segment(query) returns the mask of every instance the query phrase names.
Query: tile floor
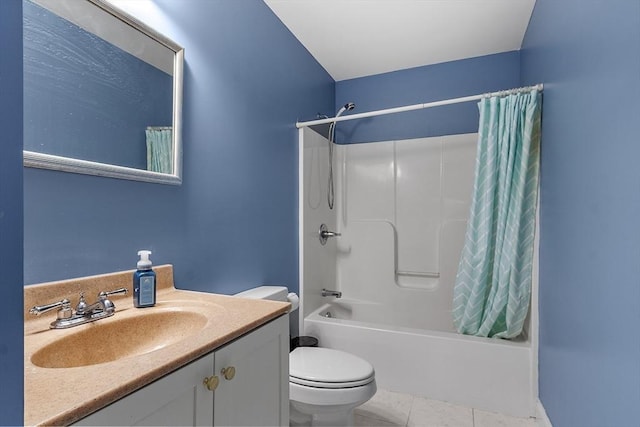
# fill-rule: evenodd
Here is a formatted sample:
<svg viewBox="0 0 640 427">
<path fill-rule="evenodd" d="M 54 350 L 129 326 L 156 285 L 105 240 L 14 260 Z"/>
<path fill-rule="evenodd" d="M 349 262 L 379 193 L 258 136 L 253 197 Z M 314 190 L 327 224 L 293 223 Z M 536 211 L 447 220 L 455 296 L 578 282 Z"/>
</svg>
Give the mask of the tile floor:
<svg viewBox="0 0 640 427">
<path fill-rule="evenodd" d="M 433 427 L 540 427 L 534 418 L 517 418 L 497 413 L 489 412 L 439 401 L 379 389 L 375 396 L 369 401 L 355 410 L 355 426 L 365 426 L 369 427 L 380 426 Z"/>
</svg>

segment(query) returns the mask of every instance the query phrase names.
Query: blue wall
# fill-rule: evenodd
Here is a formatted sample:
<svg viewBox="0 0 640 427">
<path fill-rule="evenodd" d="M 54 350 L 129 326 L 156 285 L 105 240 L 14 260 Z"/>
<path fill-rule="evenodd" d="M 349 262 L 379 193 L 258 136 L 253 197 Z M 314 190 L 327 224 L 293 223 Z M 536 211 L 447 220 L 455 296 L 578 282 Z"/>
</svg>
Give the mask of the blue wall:
<svg viewBox="0 0 640 427">
<path fill-rule="evenodd" d="M 154 264 L 174 263 L 177 287 L 230 294 L 265 283 L 286 285 L 298 291 L 297 243 L 297 131 L 294 124 L 299 117 L 313 117 L 318 110 L 331 110 L 334 104 L 334 82 L 262 1 L 154 0 L 140 18 L 185 47 L 184 134 L 184 185 L 176 187 L 25 168 L 25 284 L 135 268 L 137 249 L 150 248 Z M 131 2 L 134 7 L 144 2 Z"/>
<path fill-rule="evenodd" d="M 520 55 L 517 51 L 444 63 L 336 82 L 336 110 L 323 113 L 333 116 L 338 108 L 348 102 L 354 102 L 357 106 L 349 114 L 422 103 L 485 93 L 519 86 L 520 72 Z M 477 103 L 470 102 L 460 104 L 338 123 L 336 129 L 336 140 L 341 143 L 380 141 L 476 132 L 479 118 Z"/>
<path fill-rule="evenodd" d="M 569 1 L 537 0 L 522 49 L 522 80 L 524 84 L 544 82 L 541 182 L 540 308 L 540 398 L 554 427 L 591 426 L 637 426 L 640 418 L 640 236 L 640 142 L 640 2 L 629 0 L 601 1 Z"/>
<path fill-rule="evenodd" d="M 171 76 L 32 2 L 25 1 L 23 5 L 24 25 L 24 113 L 26 120 L 24 131 L 24 149 L 29 150 L 147 170 L 147 154 L 145 132 L 146 126 L 171 126 L 173 85 Z"/>
<path fill-rule="evenodd" d="M 0 4 L 0 126 L 2 132 L 0 147 L 0 300 L 3 306 L 0 310 L 0 376 L 2 383 L 0 390 L 0 425 L 23 425 L 23 293 L 22 289 L 23 275 L 23 254 L 22 137 L 23 133 L 22 124 L 23 115 L 22 108 L 22 0 L 2 0 Z"/>
<path fill-rule="evenodd" d="M 134 268 L 137 248 L 151 247 L 155 263 L 175 263 L 177 285 L 197 290 L 235 292 L 260 283 L 282 283 L 297 288 L 297 152 L 295 120 L 313 118 L 318 111 L 332 116 L 336 108 L 349 100 L 358 103 L 356 112 L 467 95 L 544 81 L 541 213 L 540 336 L 540 397 L 554 426 L 632 426 L 640 417 L 640 307 L 640 177 L 638 136 L 640 132 L 640 3 L 627 0 L 600 2 L 538 0 L 522 51 L 338 82 L 333 96 L 333 81 L 260 1 L 157 0 L 159 29 L 186 47 L 185 110 L 185 173 L 183 187 L 174 187 L 28 169 L 24 170 L 25 282 L 29 283 Z M 3 137 L 0 190 L 0 298 L 21 301 L 21 162 L 19 151 L 21 112 L 21 11 L 20 0 L 0 1 L 0 79 Z M 476 106 L 470 103 L 462 109 L 445 108 L 408 114 L 400 121 L 363 120 L 357 129 L 338 124 L 339 136 L 345 143 L 475 131 L 477 126 Z M 15 369 L 22 361 L 22 313 L 9 307 L 0 312 L 0 320 L 8 322 L 0 349 L 0 376 L 16 388 L 2 388 L 2 423 L 22 423 L 22 372 Z M 139 215 L 141 205 L 148 213 Z"/>
</svg>

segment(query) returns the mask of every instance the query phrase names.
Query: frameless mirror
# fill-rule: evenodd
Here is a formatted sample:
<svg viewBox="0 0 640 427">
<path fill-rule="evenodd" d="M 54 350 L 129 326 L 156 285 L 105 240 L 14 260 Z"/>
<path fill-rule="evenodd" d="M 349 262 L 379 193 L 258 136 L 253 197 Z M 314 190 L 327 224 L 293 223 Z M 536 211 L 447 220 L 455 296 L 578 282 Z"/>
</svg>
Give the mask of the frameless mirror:
<svg viewBox="0 0 640 427">
<path fill-rule="evenodd" d="M 23 0 L 24 98 L 24 166 L 78 173 L 169 184 L 181 184 L 182 164 L 181 124 L 183 49 L 172 41 L 103 0 Z"/>
</svg>

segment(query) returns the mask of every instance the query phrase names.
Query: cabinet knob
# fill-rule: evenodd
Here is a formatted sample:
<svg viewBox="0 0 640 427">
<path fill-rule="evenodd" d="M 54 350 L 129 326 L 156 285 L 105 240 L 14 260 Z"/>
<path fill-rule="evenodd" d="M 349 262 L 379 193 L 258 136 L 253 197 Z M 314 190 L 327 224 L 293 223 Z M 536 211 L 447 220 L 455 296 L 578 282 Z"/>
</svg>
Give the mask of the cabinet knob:
<svg viewBox="0 0 640 427">
<path fill-rule="evenodd" d="M 203 385 L 210 391 L 215 391 L 219 383 L 219 377 L 215 375 L 210 377 L 205 377 L 203 381 Z"/>
<path fill-rule="evenodd" d="M 223 375 L 226 380 L 231 380 L 234 378 L 236 370 L 235 371 L 235 367 L 231 366 L 224 368 L 221 370 L 221 374 Z"/>
</svg>

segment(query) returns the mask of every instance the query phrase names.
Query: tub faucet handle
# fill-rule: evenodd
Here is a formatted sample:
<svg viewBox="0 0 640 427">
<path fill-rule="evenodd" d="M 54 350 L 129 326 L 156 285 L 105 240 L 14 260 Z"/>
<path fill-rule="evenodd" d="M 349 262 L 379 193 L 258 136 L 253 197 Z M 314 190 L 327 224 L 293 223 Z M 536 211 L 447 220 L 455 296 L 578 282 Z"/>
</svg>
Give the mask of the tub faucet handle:
<svg viewBox="0 0 640 427">
<path fill-rule="evenodd" d="M 341 233 L 333 232 L 334 231 L 329 231 L 326 225 L 325 224 L 321 224 L 320 228 L 318 233 L 320 242 L 323 245 L 325 245 L 328 238 L 331 237 L 337 237 L 341 236 Z"/>
</svg>

